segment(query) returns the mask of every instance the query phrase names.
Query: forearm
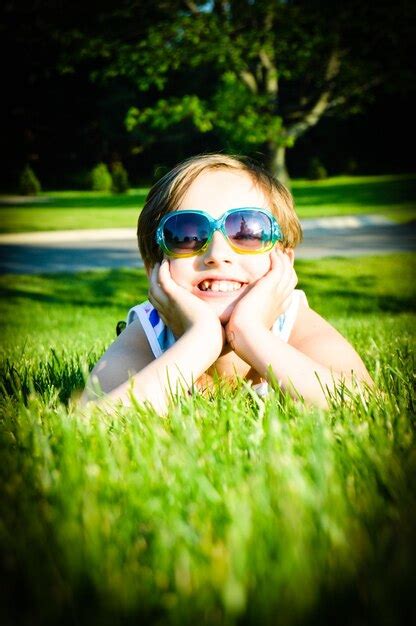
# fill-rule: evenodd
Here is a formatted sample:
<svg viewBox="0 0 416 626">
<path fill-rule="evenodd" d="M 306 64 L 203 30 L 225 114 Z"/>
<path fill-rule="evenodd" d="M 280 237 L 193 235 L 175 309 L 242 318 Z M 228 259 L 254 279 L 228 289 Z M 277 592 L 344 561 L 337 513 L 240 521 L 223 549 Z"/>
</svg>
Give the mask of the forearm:
<svg viewBox="0 0 416 626">
<path fill-rule="evenodd" d="M 195 382 L 217 358 L 222 348 L 222 342 L 214 340 L 207 329 L 203 331 L 199 327 L 190 330 L 186 333 L 170 348 L 166 352 L 143 368 L 129 379 L 107 393 L 104 398 L 97 398 L 100 405 L 107 406 L 117 401 L 128 407 L 135 399 L 141 403 L 149 402 L 157 411 L 165 412 L 171 395 L 189 390 Z"/>
<path fill-rule="evenodd" d="M 326 390 L 332 391 L 341 381 L 348 386 L 352 383 L 351 372 L 345 373 L 336 372 L 316 361 L 284 341 L 267 329 L 258 328 L 249 333 L 237 334 L 234 329 L 234 346 L 239 356 L 252 366 L 263 378 L 269 379 L 271 374 L 279 383 L 282 388 L 287 391 L 295 398 L 301 396 L 307 402 L 324 408 L 328 406 Z"/>
</svg>

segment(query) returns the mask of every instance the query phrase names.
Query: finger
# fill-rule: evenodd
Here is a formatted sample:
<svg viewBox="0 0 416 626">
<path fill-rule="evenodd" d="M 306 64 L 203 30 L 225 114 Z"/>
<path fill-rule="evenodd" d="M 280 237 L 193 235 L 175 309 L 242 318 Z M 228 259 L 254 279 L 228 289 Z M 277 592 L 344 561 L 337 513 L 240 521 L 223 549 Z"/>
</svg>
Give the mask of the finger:
<svg viewBox="0 0 416 626">
<path fill-rule="evenodd" d="M 273 270 L 277 270 L 282 267 L 284 260 L 284 255 L 281 249 L 279 248 L 274 248 L 271 255 L 271 269 Z"/>
<path fill-rule="evenodd" d="M 284 297 L 288 294 L 293 292 L 296 286 L 297 282 L 297 277 L 296 273 L 291 265 L 285 270 L 279 283 L 278 288 L 280 294 Z"/>
<path fill-rule="evenodd" d="M 150 294 L 155 298 L 159 300 L 163 300 L 167 298 L 167 296 L 161 287 L 157 282 L 152 282 L 149 287 L 148 294 Z"/>
<path fill-rule="evenodd" d="M 171 275 L 170 271 L 170 267 L 168 259 L 164 259 L 161 264 L 158 275 L 158 281 L 161 287 L 165 292 L 169 294 L 177 286 Z"/>
<path fill-rule="evenodd" d="M 150 281 L 148 292 L 148 297 L 153 305 L 155 300 L 159 305 L 167 304 L 169 301 L 168 293 L 167 295 L 157 280 L 157 275 L 155 270 L 155 275 L 153 275 Z"/>
<path fill-rule="evenodd" d="M 295 273 L 291 259 L 287 253 L 281 252 L 281 256 L 282 270 L 280 280 L 280 284 L 285 285 L 293 280 L 291 279 Z"/>
<path fill-rule="evenodd" d="M 294 268 L 292 268 L 293 270 L 292 275 L 292 279 L 294 283 L 294 286 L 295 288 L 298 283 L 298 277 L 296 272 Z"/>
<path fill-rule="evenodd" d="M 161 264 L 159 263 L 155 264 L 150 277 L 150 284 L 149 293 L 151 293 L 154 298 L 160 302 L 165 303 L 169 301 L 169 297 L 168 290 L 166 287 L 166 280 L 164 277 L 165 266 L 167 261 L 163 260 Z"/>
<path fill-rule="evenodd" d="M 297 277 L 296 272 L 292 271 L 279 286 L 278 291 L 279 289 L 279 297 L 284 300 L 288 299 L 290 300 L 292 296 L 297 283 Z"/>
<path fill-rule="evenodd" d="M 281 279 L 284 269 L 284 260 L 281 251 L 276 248 L 271 252 L 270 258 L 271 262 L 271 266 L 269 271 L 260 279 L 262 283 L 268 285 L 273 285 L 277 286 Z"/>
<path fill-rule="evenodd" d="M 156 263 L 153 267 L 151 271 L 149 279 L 149 283 L 152 287 L 152 285 L 157 285 L 158 281 L 158 276 L 160 267 L 160 263 Z"/>
<path fill-rule="evenodd" d="M 297 277 L 289 256 L 279 249 L 274 249 L 272 257 L 272 269 L 258 282 L 259 286 L 258 289 L 262 289 L 266 293 L 270 291 L 277 296 L 280 302 L 284 302 L 287 298 L 291 297 L 292 294 L 297 282 Z"/>
</svg>

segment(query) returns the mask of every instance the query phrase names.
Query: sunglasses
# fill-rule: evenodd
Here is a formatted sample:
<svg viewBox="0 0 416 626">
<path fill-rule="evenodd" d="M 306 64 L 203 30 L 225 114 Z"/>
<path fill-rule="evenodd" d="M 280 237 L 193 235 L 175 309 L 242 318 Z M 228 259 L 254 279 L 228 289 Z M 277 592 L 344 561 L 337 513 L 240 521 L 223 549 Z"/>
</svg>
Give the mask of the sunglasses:
<svg viewBox="0 0 416 626">
<path fill-rule="evenodd" d="M 247 207 L 231 209 L 225 212 L 218 220 L 206 213 L 198 210 L 182 210 L 169 213 L 163 217 L 157 229 L 156 236 L 157 243 L 167 256 L 178 258 L 190 257 L 196 255 L 203 254 L 207 248 L 216 230 L 221 232 L 233 250 L 241 254 L 254 254 L 263 253 L 273 248 L 275 243 L 283 239 L 280 227 L 273 215 L 264 209 Z"/>
</svg>

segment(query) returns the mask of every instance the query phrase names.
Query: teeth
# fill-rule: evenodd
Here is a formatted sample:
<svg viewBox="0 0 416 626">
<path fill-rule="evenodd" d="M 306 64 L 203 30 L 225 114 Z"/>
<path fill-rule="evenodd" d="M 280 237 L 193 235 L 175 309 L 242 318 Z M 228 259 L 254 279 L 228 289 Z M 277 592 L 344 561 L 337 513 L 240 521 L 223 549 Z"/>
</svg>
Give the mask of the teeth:
<svg viewBox="0 0 416 626">
<path fill-rule="evenodd" d="M 233 281 L 215 280 L 205 280 L 200 283 L 199 288 L 203 291 L 226 292 L 232 292 L 237 290 L 241 288 L 242 284 L 238 282 Z"/>
</svg>

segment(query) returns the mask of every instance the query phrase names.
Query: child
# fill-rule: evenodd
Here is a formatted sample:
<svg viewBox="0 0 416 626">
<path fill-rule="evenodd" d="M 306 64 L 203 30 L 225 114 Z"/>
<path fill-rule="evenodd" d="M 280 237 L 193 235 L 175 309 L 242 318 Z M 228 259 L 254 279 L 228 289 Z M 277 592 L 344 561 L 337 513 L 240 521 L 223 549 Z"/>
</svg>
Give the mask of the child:
<svg viewBox="0 0 416 626">
<path fill-rule="evenodd" d="M 284 390 L 322 408 L 328 406 L 324 389 L 332 390 L 340 381 L 351 387 L 354 380 L 371 384 L 371 379 L 361 359 L 348 342 L 327 322 L 309 307 L 305 294 L 296 288 L 297 279 L 294 267 L 294 249 L 301 239 L 301 229 L 289 191 L 259 166 L 244 159 L 218 154 L 195 156 L 178 165 L 152 187 L 138 221 L 138 243 L 149 279 L 149 301 L 132 308 L 128 315 L 126 328 L 94 367 L 83 397 L 87 400 L 97 397 L 97 388 L 110 399 L 130 403 L 132 393 L 140 402 L 148 401 L 158 410 L 165 412 L 170 393 L 178 389 L 207 388 L 215 375 L 246 378 L 259 393 L 267 393 L 267 380 L 271 373 Z"/>
</svg>

